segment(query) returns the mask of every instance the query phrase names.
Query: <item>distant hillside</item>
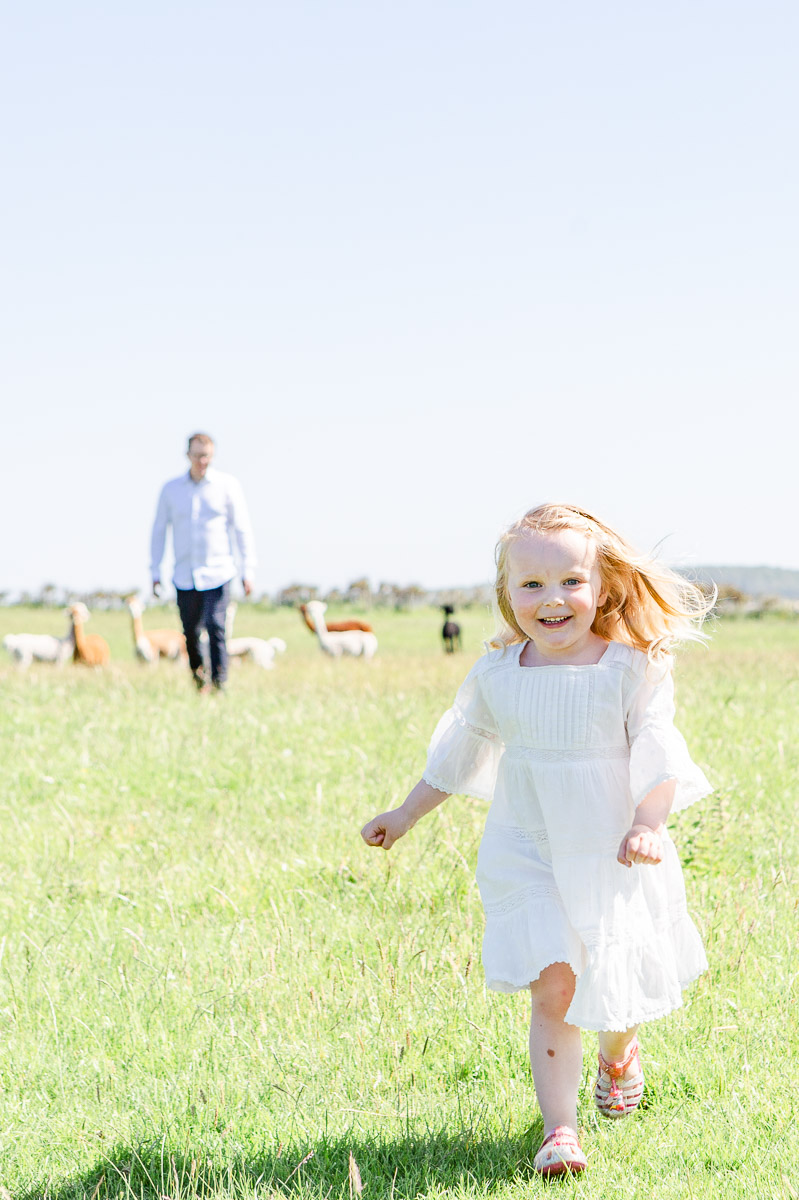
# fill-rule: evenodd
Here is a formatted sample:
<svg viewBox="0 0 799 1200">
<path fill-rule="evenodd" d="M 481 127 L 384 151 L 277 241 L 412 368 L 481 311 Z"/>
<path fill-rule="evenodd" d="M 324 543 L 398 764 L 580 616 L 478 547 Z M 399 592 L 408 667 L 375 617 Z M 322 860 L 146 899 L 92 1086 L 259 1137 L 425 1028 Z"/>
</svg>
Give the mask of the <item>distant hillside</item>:
<svg viewBox="0 0 799 1200">
<path fill-rule="evenodd" d="M 700 582 L 714 582 L 717 586 L 730 585 L 754 598 L 772 596 L 788 599 L 799 599 L 799 570 L 794 570 L 764 566 L 744 566 L 713 565 L 709 566 L 683 567 L 676 568 L 690 578 Z"/>
</svg>

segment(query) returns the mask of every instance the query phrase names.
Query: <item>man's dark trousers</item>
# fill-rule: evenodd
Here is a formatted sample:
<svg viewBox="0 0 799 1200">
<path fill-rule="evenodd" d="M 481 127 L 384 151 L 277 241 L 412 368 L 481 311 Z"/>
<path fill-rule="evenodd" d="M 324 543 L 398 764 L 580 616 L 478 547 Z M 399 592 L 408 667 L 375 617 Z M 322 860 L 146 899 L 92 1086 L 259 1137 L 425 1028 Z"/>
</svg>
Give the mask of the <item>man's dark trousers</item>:
<svg viewBox="0 0 799 1200">
<path fill-rule="evenodd" d="M 196 678 L 203 665 L 203 658 L 200 650 L 199 639 L 202 627 L 208 631 L 212 682 L 216 687 L 225 683 L 227 676 L 227 654 L 225 638 L 225 622 L 230 586 L 229 581 L 221 586 L 203 591 L 192 589 L 176 589 L 178 606 L 185 636 L 190 667 Z"/>
</svg>

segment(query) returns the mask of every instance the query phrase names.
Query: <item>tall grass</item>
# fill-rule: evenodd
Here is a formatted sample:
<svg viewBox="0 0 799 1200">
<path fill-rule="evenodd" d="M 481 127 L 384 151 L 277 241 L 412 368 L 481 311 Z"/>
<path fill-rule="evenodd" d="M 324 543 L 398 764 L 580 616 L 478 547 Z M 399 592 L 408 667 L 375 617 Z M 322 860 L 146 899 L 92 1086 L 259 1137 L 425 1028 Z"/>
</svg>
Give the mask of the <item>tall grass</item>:
<svg viewBox="0 0 799 1200">
<path fill-rule="evenodd" d="M 152 671 L 133 662 L 129 627 L 119 614 L 94 615 L 91 626 L 110 640 L 115 664 L 104 674 L 73 668 L 3 669 L 0 872 L 0 1184 L 14 1200 L 153 1197 L 353 1196 L 526 1195 L 548 1190 L 530 1172 L 541 1131 L 526 1059 L 527 1000 L 486 993 L 480 963 L 482 916 L 472 872 L 486 806 L 455 796 L 387 855 L 364 847 L 357 832 L 368 816 L 401 799 L 420 772 L 430 731 L 491 628 L 487 614 L 466 614 L 464 655 L 442 655 L 436 613 L 379 614 L 380 657 L 373 663 L 327 661 L 294 614 L 240 611 L 236 633 L 285 636 L 290 648 L 271 674 L 242 666 L 224 698 L 195 696 L 185 670 L 165 665 Z M 599 1122 L 589 1101 L 595 1042 L 587 1035 L 581 1117 L 591 1173 L 558 1192 L 589 1197 L 796 1197 L 799 1193 L 797 1118 L 797 700 L 799 696 L 799 626 L 766 621 L 722 624 L 708 649 L 692 648 L 678 664 L 679 724 L 718 788 L 713 797 L 672 822 L 684 861 L 691 906 L 706 941 L 711 969 L 687 994 L 683 1009 L 644 1030 L 648 1098 L 641 1114 L 621 1125 Z M 2 632 L 33 625 L 16 610 L 2 610 Z"/>
</svg>

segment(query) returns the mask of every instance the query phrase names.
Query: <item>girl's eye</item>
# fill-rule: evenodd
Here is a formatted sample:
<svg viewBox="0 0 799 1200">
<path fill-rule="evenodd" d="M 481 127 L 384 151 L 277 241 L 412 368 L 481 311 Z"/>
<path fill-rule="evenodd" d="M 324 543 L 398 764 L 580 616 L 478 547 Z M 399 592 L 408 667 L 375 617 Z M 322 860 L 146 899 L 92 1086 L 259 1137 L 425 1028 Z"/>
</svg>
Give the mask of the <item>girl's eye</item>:
<svg viewBox="0 0 799 1200">
<path fill-rule="evenodd" d="M 565 580 L 565 584 L 569 586 L 574 586 L 579 585 L 582 581 L 574 578 L 570 578 Z"/>
<path fill-rule="evenodd" d="M 523 586 L 523 587 L 531 589 L 540 587 L 541 585 L 536 581 L 527 581 Z"/>
</svg>

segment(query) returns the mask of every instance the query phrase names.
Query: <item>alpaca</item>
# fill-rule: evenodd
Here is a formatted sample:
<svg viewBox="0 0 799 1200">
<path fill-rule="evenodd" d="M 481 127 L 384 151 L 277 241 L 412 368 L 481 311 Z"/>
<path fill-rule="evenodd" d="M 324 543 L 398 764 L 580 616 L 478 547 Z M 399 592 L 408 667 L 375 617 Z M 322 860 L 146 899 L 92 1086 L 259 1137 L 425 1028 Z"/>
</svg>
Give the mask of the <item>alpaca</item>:
<svg viewBox="0 0 799 1200">
<path fill-rule="evenodd" d="M 3 640 L 3 647 L 16 662 L 20 669 L 27 669 L 33 661 L 49 662 L 60 666 L 74 654 L 74 640 L 71 619 L 66 635 L 61 638 L 46 634 L 7 634 Z"/>
<path fill-rule="evenodd" d="M 442 631 L 445 653 L 454 653 L 456 649 L 461 650 L 461 629 L 457 622 L 451 619 L 454 612 L 453 606 L 449 605 L 445 605 L 441 607 L 446 619 Z"/>
<path fill-rule="evenodd" d="M 276 654 L 285 652 L 287 643 L 277 636 L 267 639 L 255 637 L 242 637 L 228 640 L 227 645 L 228 656 L 232 660 L 242 661 L 249 659 L 258 666 L 264 669 L 273 669 Z"/>
<path fill-rule="evenodd" d="M 86 635 L 83 631 L 83 625 L 90 615 L 88 610 L 84 604 L 78 602 L 69 609 L 72 623 L 74 642 L 73 662 L 93 666 L 105 666 L 110 660 L 110 649 L 107 642 L 100 635 Z"/>
<path fill-rule="evenodd" d="M 339 621 L 326 623 L 327 632 L 341 632 L 345 631 L 358 630 L 366 632 L 373 632 L 372 626 L 366 622 L 356 619 L 349 619 Z M 315 626 L 308 616 L 308 604 L 301 604 L 299 608 L 308 629 L 312 632 L 316 632 Z"/>
<path fill-rule="evenodd" d="M 231 600 L 226 607 L 225 628 L 226 646 L 229 660 L 241 662 L 248 659 L 263 669 L 273 669 L 276 654 L 285 652 L 287 643 L 277 636 L 267 639 L 255 637 L 247 637 L 233 638 L 233 628 L 238 606 L 237 602 Z M 210 669 L 209 641 L 207 631 L 203 629 L 199 640 L 206 670 Z"/>
<path fill-rule="evenodd" d="M 371 631 L 353 630 L 329 631 L 325 623 L 324 615 L 327 605 L 319 601 L 311 601 L 306 606 L 322 650 L 334 658 L 339 658 L 343 655 L 360 656 L 370 660 L 377 650 L 378 644 L 375 634 Z"/>
<path fill-rule="evenodd" d="M 145 631 L 142 624 L 143 607 L 137 597 L 129 597 L 128 608 L 131 615 L 136 654 L 139 659 L 150 664 L 157 663 L 161 657 L 172 660 L 187 659 L 185 636 L 178 631 L 165 629 Z"/>
</svg>

